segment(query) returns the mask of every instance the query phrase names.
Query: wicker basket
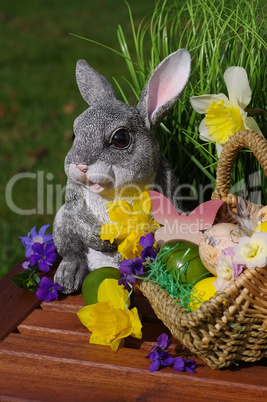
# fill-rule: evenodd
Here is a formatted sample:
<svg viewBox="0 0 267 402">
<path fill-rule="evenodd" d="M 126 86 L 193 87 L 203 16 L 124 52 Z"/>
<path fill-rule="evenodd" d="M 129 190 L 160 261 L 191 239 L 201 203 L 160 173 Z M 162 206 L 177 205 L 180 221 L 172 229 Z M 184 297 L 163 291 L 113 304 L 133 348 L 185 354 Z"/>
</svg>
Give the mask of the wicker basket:
<svg viewBox="0 0 267 402">
<path fill-rule="evenodd" d="M 245 270 L 222 292 L 216 292 L 215 296 L 209 299 L 193 312 L 187 313 L 185 308 L 181 307 L 168 293 L 153 282 L 143 281 L 139 283 L 139 287 L 150 303 L 157 316 L 169 329 L 174 337 L 202 359 L 213 369 L 219 369 L 239 361 L 254 362 L 267 356 L 267 266 L 253 270 Z M 224 147 L 218 164 L 216 186 L 212 198 L 225 200 L 228 213 L 230 210 L 231 219 L 239 220 L 238 211 L 238 198 L 228 194 L 228 190 L 230 186 L 230 175 L 234 161 L 239 151 L 244 147 L 250 148 L 260 163 L 267 177 L 267 141 L 255 132 L 247 130 L 242 130 L 231 136 L 229 140 Z M 253 217 L 257 214 L 259 207 L 253 204 L 249 204 Z"/>
</svg>

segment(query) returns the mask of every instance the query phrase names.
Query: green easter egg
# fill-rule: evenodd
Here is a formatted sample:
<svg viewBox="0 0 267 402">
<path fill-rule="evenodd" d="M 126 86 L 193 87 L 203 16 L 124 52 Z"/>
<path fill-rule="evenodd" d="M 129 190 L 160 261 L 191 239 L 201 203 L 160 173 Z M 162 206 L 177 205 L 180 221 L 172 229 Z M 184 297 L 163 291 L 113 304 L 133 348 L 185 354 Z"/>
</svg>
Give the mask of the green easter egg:
<svg viewBox="0 0 267 402">
<path fill-rule="evenodd" d="M 175 271 L 180 270 L 181 278 L 182 283 L 195 284 L 204 278 L 211 276 L 210 272 L 206 269 L 201 260 L 199 254 L 198 245 L 188 241 L 180 240 L 170 240 L 164 244 L 161 248 L 158 256 L 163 255 L 161 254 L 166 253 L 163 258 L 162 262 L 166 264 L 166 269 L 172 274 L 175 280 L 176 275 L 172 273 L 172 269 Z"/>
<path fill-rule="evenodd" d="M 108 278 L 111 278 L 119 280 L 121 272 L 117 269 L 113 267 L 103 267 L 94 270 L 88 274 L 83 283 L 82 288 L 82 295 L 86 305 L 94 304 L 98 302 L 97 298 L 98 288 L 102 281 Z"/>
</svg>

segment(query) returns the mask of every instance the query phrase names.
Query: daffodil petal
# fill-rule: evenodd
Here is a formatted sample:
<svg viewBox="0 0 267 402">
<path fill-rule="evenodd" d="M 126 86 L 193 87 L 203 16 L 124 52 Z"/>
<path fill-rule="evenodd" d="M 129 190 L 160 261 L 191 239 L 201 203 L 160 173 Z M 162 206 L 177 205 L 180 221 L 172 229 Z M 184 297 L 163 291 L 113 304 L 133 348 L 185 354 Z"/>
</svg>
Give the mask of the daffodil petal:
<svg viewBox="0 0 267 402">
<path fill-rule="evenodd" d="M 249 85 L 247 73 L 243 67 L 236 67 L 234 66 L 227 69 L 224 74 L 224 80 L 227 87 L 230 102 L 234 105 L 242 107 L 243 109 L 250 103 L 251 99 L 251 90 Z"/>
<path fill-rule="evenodd" d="M 109 301 L 106 302 L 102 302 L 95 304 L 93 309 L 92 309 L 91 313 L 88 317 L 88 327 L 87 325 L 88 330 L 92 332 L 96 338 L 100 340 L 105 343 L 109 343 L 116 337 L 117 331 L 117 311 L 121 311 L 114 308 L 113 304 Z"/>
<path fill-rule="evenodd" d="M 209 142 L 213 142 L 213 139 L 209 137 L 208 132 L 208 130 L 205 125 L 205 119 L 203 119 L 199 126 L 200 138 L 203 141 Z M 223 147 L 221 144 L 217 143 L 216 144 L 217 156 L 219 157 L 222 151 Z"/>
<path fill-rule="evenodd" d="M 240 130 L 245 128 L 245 121 L 247 114 L 243 109 L 238 106 L 230 105 L 230 107 L 226 106 L 225 105 L 223 100 L 219 100 L 221 101 L 211 103 L 208 110 L 206 111 L 205 120 L 205 125 L 208 129 L 209 137 L 222 145 L 225 144 L 229 137 L 236 132 Z"/>
<path fill-rule="evenodd" d="M 90 337 L 90 338 L 89 342 L 93 344 L 108 346 L 110 346 L 111 342 L 105 342 L 101 339 L 97 337 L 97 336 L 92 333 Z"/>
<path fill-rule="evenodd" d="M 110 220 L 113 222 L 123 222 L 125 221 L 127 217 L 132 216 L 133 212 L 132 206 L 123 200 L 119 200 L 117 203 L 109 202 L 107 203 L 107 207 L 109 215 Z"/>
<path fill-rule="evenodd" d="M 103 240 L 109 240 L 112 244 L 114 241 L 114 239 L 122 239 L 126 237 L 129 233 L 128 232 L 127 226 L 126 226 L 122 223 L 107 223 L 101 227 L 100 234 L 100 239 Z"/>
<path fill-rule="evenodd" d="M 219 158 L 223 148 L 223 145 L 222 145 L 218 143 L 216 143 L 216 147 L 217 153 L 218 158 Z"/>
<path fill-rule="evenodd" d="M 107 203 L 107 208 L 109 213 L 109 217 L 112 222 L 103 225 L 100 230 L 100 240 L 109 240 L 112 244 L 116 238 L 119 242 L 118 250 L 122 257 L 122 259 L 134 258 L 141 255 L 142 248 L 138 244 L 140 237 L 144 236 L 148 233 L 154 233 L 160 226 L 157 222 L 152 219 L 151 209 L 152 205 L 148 191 L 144 191 L 138 197 L 133 199 L 133 204 L 132 206 L 124 201 L 120 200 L 114 203 L 112 202 Z"/>
<path fill-rule="evenodd" d="M 125 303 L 129 294 L 127 290 L 123 289 L 123 285 L 119 286 L 117 279 L 105 279 L 100 285 L 98 291 L 98 298 L 99 302 L 93 305 L 86 306 L 78 312 L 78 316 L 82 322 L 91 332 L 90 343 L 109 346 L 116 352 L 124 343 L 124 338 L 131 336 L 141 339 L 142 335 L 141 329 L 142 325 L 136 308 L 129 310 L 130 299 L 127 307 Z"/>
<path fill-rule="evenodd" d="M 93 305 L 87 305 L 79 310 L 77 313 L 78 316 L 83 325 L 88 328 L 89 318 L 96 304 L 91 304 Z"/>
<path fill-rule="evenodd" d="M 131 336 L 137 338 L 137 339 L 141 339 L 142 337 L 142 333 L 141 328 L 142 330 L 142 325 L 139 317 L 137 308 L 135 307 L 130 310 L 129 311 L 130 319 L 132 327 L 132 329 Z"/>
<path fill-rule="evenodd" d="M 217 102 L 220 100 L 224 100 L 225 104 L 229 103 L 228 99 L 225 94 L 221 93 L 219 94 L 209 94 L 191 97 L 190 102 L 193 108 L 197 113 L 204 114 L 209 107 L 210 103 L 214 101 Z"/>
<path fill-rule="evenodd" d="M 141 255 L 142 247 L 140 247 L 138 243 L 141 236 L 141 234 L 139 235 L 133 232 L 118 246 L 118 251 L 122 256 L 125 259 L 132 259 L 136 257 L 137 255 Z"/>
<path fill-rule="evenodd" d="M 105 346 L 109 346 L 113 349 L 112 350 L 116 352 L 119 348 L 123 346 L 125 342 L 125 339 L 123 338 L 117 338 L 114 340 L 110 342 L 105 342 L 101 339 L 96 336 L 92 333 L 90 337 L 90 343 Z"/>
<path fill-rule="evenodd" d="M 146 191 L 144 191 L 140 196 L 139 198 L 135 198 L 133 201 L 133 210 L 134 212 L 142 215 L 142 216 L 146 216 L 151 214 L 151 200 L 148 192 Z"/>
<path fill-rule="evenodd" d="M 263 135 L 260 129 L 255 120 L 251 117 L 247 117 L 246 120 L 246 128 L 254 131 L 258 133 L 263 136 Z"/>
<path fill-rule="evenodd" d="M 103 302 L 110 301 L 113 305 L 115 308 L 125 310 L 126 308 L 126 301 L 128 297 L 129 293 L 126 289 L 123 289 L 123 285 L 118 285 L 118 281 L 112 278 L 108 278 L 101 282 L 99 286 L 97 295 L 98 301 L 99 302 Z"/>
<path fill-rule="evenodd" d="M 112 341 L 110 345 L 112 350 L 116 352 L 121 346 L 122 348 L 125 342 L 125 339 L 123 338 L 118 338 L 116 339 L 113 341 Z"/>
<path fill-rule="evenodd" d="M 200 139 L 203 141 L 208 142 L 212 142 L 213 140 L 209 137 L 208 132 L 208 130 L 206 126 L 205 125 L 205 119 L 203 119 L 200 124 L 199 127 Z"/>
<path fill-rule="evenodd" d="M 125 305 L 123 309 L 119 309 L 113 306 L 112 302 L 109 301 L 105 302 L 100 302 L 96 304 L 94 309 L 89 317 L 88 329 L 93 333 L 96 338 L 100 340 L 106 344 L 110 344 L 112 342 L 116 339 L 119 339 L 130 335 L 132 331 L 132 327 L 131 322 L 129 315 L 129 310 L 126 310 Z"/>
</svg>

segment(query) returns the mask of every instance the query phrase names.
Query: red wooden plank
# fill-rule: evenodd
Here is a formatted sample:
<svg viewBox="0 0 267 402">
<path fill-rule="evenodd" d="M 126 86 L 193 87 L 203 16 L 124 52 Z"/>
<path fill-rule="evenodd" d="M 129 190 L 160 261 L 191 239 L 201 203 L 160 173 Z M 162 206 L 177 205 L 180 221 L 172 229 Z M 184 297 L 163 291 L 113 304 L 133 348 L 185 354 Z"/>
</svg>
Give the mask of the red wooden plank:
<svg viewBox="0 0 267 402">
<path fill-rule="evenodd" d="M 141 400 L 198 401 L 210 400 L 223 401 L 236 401 L 241 399 L 245 401 L 261 401 L 267 399 L 267 387 L 266 383 L 267 367 L 260 364 L 256 366 L 244 364 L 242 369 L 224 370 L 212 370 L 198 360 L 197 374 L 179 373 L 168 368 L 152 374 L 148 370 L 149 362 L 143 350 L 122 348 L 116 353 L 106 347 L 67 341 L 63 343 L 59 340 L 31 337 L 16 334 L 12 334 L 1 344 L 0 353 L 0 394 L 14 397 L 23 396 L 16 383 L 23 384 L 22 388 L 25 396 L 47 400 L 57 400 L 78 400 L 84 396 L 84 390 L 88 392 L 87 397 L 91 400 Z M 23 376 L 29 380 L 24 383 L 20 382 L 23 366 Z M 66 387 L 60 388 L 65 380 Z M 44 391 L 46 395 L 42 399 Z"/>
<path fill-rule="evenodd" d="M 139 399 L 155 401 L 160 400 L 188 401 L 195 400 L 237 401 L 241 398 L 245 401 L 259 401 L 267 399 L 267 358 L 253 364 L 241 363 L 237 366 L 233 365 L 224 370 L 213 370 L 197 357 L 197 374 L 177 373 L 168 367 L 154 374 L 148 372 L 150 361 L 145 358 L 150 347 L 154 346 L 158 335 L 163 332 L 169 332 L 150 311 L 150 307 L 145 298 L 138 292 L 134 293 L 144 315 L 144 335 L 142 340 L 128 338 L 124 347 L 115 353 L 108 347 L 89 344 L 89 333 L 78 320 L 76 313 L 84 304 L 81 295 L 61 296 L 61 300 L 41 305 L 42 309 L 35 309 L 40 303 L 34 294 L 26 290 L 19 290 L 8 277 L 23 270 L 20 264 L 0 282 L 0 306 L 1 320 L 0 333 L 3 337 L 19 326 L 20 334 L 10 334 L 0 345 L 0 400 L 12 399 L 61 400 L 134 400 Z M 183 347 L 175 340 L 174 346 L 180 356 Z"/>
<path fill-rule="evenodd" d="M 26 289 L 21 289 L 16 286 L 10 278 L 13 275 L 23 272 L 24 270 L 22 266 L 23 260 L 18 264 L 6 275 L 0 280 L 0 342 L 10 333 L 16 330 L 17 326 L 37 307 L 40 305 L 41 301 L 36 297 L 35 293 L 30 291 Z M 54 270 L 49 271 L 51 272 L 45 274 L 45 276 L 53 277 L 54 273 Z M 55 265 L 56 268 L 56 262 Z"/>
<path fill-rule="evenodd" d="M 72 340 L 78 342 L 83 341 L 89 343 L 90 333 L 83 325 L 76 314 L 51 310 L 36 309 L 19 325 L 18 330 L 20 334 L 33 335 L 37 337 L 43 337 L 66 340 Z M 141 348 L 147 350 L 147 354 L 155 344 L 157 338 L 161 333 L 165 332 L 171 337 L 169 330 L 159 321 L 157 323 L 143 322 L 143 329 L 142 327 L 143 336 L 141 340 L 130 337 L 126 338 L 125 343 L 125 347 L 136 348 L 136 349 Z M 180 345 L 180 350 L 182 347 L 174 338 L 170 350 L 173 350 Z"/>
<path fill-rule="evenodd" d="M 58 300 L 52 300 L 52 301 L 48 303 L 44 302 L 42 304 L 42 308 L 43 310 L 56 311 L 62 312 L 62 311 L 76 314 L 81 308 L 85 306 L 85 302 L 84 301 L 81 293 L 77 294 L 67 296 L 63 294 L 59 294 Z"/>
<path fill-rule="evenodd" d="M 11 276 L 24 271 L 23 270 L 21 263 L 20 263 L 5 276 L 1 279 L 0 284 L 0 341 L 4 339 L 10 332 L 14 331 L 17 327 L 28 315 L 33 310 L 40 305 L 40 300 L 36 297 L 35 293 L 29 291 L 25 289 L 20 289 L 14 284 L 10 278 Z"/>
<path fill-rule="evenodd" d="M 90 334 L 88 330 L 82 325 L 77 315 L 70 313 L 63 313 L 51 311 L 43 311 L 40 309 L 36 309 L 18 326 L 18 330 L 20 334 L 34 335 L 37 337 L 46 337 L 55 339 L 68 340 L 72 340 L 80 342 L 82 338 L 86 342 L 90 341 L 89 340 Z"/>
<path fill-rule="evenodd" d="M 72 295 L 65 296 L 67 295 L 60 294 L 58 300 L 54 300 L 48 303 L 42 303 L 42 309 L 46 310 L 63 311 L 68 312 L 77 313 L 79 309 L 81 309 L 85 304 L 81 293 Z M 136 288 L 134 291 L 134 304 L 138 309 L 141 316 L 145 317 L 146 321 L 159 321 L 155 314 L 147 299 L 143 295 L 140 290 Z"/>
</svg>

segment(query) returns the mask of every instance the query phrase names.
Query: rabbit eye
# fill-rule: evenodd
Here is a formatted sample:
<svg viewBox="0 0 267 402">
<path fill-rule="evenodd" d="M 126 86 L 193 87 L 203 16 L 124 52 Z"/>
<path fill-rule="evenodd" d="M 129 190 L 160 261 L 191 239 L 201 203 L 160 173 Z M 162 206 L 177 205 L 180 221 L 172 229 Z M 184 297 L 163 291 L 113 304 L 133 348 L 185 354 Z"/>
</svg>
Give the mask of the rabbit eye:
<svg viewBox="0 0 267 402">
<path fill-rule="evenodd" d="M 127 129 L 123 128 L 121 128 L 114 133 L 111 139 L 110 145 L 112 145 L 117 148 L 121 149 L 125 149 L 126 148 L 130 145 L 131 141 L 131 137 L 129 132 Z"/>
</svg>

